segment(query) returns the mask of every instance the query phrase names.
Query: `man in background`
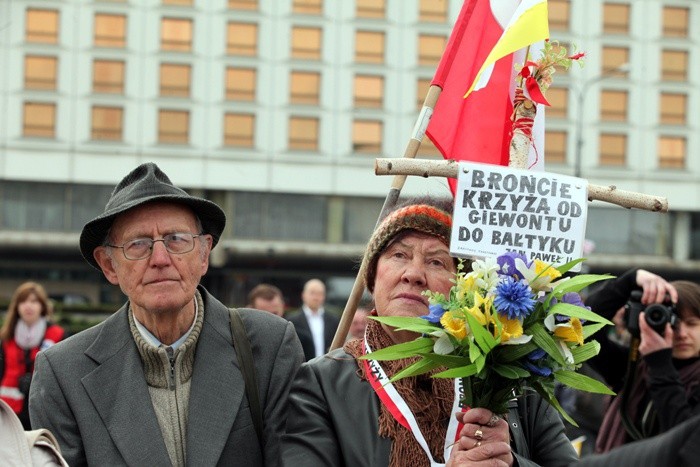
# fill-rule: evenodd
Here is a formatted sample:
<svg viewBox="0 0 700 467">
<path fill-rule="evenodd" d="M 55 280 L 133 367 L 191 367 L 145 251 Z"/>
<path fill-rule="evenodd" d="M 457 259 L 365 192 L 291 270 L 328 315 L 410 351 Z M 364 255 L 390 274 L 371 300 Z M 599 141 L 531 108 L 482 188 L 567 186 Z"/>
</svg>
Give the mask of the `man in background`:
<svg viewBox="0 0 700 467">
<path fill-rule="evenodd" d="M 285 305 L 281 290 L 273 285 L 263 283 L 254 287 L 248 294 L 248 303 L 247 307 L 265 311 L 267 311 L 283 318 Z"/>
<path fill-rule="evenodd" d="M 364 337 L 365 329 L 367 325 L 367 321 L 373 307 L 374 306 L 360 304 L 357 309 L 352 320 L 348 336 L 348 340 L 351 339 L 361 339 Z"/>
<path fill-rule="evenodd" d="M 339 318 L 325 311 L 324 306 L 326 292 L 324 283 L 318 279 L 311 279 L 305 283 L 301 296 L 303 304 L 300 311 L 289 317 L 289 321 L 293 323 L 304 349 L 305 357 L 307 361 L 326 353 L 330 347 L 339 323 Z M 303 337 L 307 334 L 311 336 L 313 346 L 305 345 Z"/>
</svg>

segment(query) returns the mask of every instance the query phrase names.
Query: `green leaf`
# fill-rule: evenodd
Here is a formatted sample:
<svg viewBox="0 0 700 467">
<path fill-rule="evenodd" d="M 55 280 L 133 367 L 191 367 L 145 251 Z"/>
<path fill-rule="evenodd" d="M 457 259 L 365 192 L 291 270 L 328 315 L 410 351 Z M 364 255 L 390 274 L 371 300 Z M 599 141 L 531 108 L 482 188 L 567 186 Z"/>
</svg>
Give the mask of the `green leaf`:
<svg viewBox="0 0 700 467">
<path fill-rule="evenodd" d="M 501 345 L 493 353 L 495 359 L 502 362 L 511 362 L 521 358 L 538 348 L 536 344 L 531 341 L 527 343 L 516 345 Z"/>
<path fill-rule="evenodd" d="M 419 317 L 393 316 L 385 316 L 381 317 L 377 316 L 368 316 L 370 318 L 387 325 L 395 328 L 398 330 L 404 330 L 422 333 L 429 333 L 441 328 Z"/>
<path fill-rule="evenodd" d="M 477 373 L 477 369 L 475 364 L 472 364 L 464 366 L 450 369 L 438 373 L 433 376 L 439 378 L 462 378 L 472 376 Z"/>
<path fill-rule="evenodd" d="M 532 341 L 554 359 L 558 363 L 561 365 L 565 365 L 564 359 L 556 343 L 544 326 L 538 323 L 530 327 L 530 332 L 532 333 L 533 337 Z"/>
<path fill-rule="evenodd" d="M 439 364 L 448 368 L 457 368 L 472 363 L 469 358 L 464 356 L 444 355 L 439 355 L 432 353 L 424 354 L 423 358 Z"/>
<path fill-rule="evenodd" d="M 492 336 L 490 332 L 481 325 L 476 318 L 475 318 L 469 313 L 465 313 L 469 327 L 477 344 L 480 347 L 484 354 L 488 354 L 499 342 Z"/>
<path fill-rule="evenodd" d="M 603 323 L 607 325 L 614 325 L 610 321 L 594 312 L 582 307 L 566 303 L 560 302 L 548 309 L 548 314 L 557 314 L 584 319 L 587 321 L 598 323 Z"/>
<path fill-rule="evenodd" d="M 359 359 L 386 360 L 395 360 L 417 355 L 420 355 L 431 351 L 433 346 L 433 340 L 430 338 L 419 338 L 411 341 L 376 350 L 368 354 L 360 356 Z"/>
<path fill-rule="evenodd" d="M 567 370 L 560 370 L 553 373 L 556 380 L 563 384 L 575 389 L 578 389 L 583 391 L 603 394 L 614 395 L 616 394 L 604 384 L 597 380 L 582 374 Z"/>
<path fill-rule="evenodd" d="M 581 274 L 564 281 L 560 283 L 553 289 L 552 294 L 558 297 L 568 292 L 579 292 L 590 285 L 597 282 L 614 278 L 615 277 L 611 275 Z"/>
<path fill-rule="evenodd" d="M 479 346 L 474 343 L 472 343 L 469 347 L 469 358 L 471 362 L 475 362 L 477 358 L 479 358 L 482 354 L 480 349 Z"/>
<path fill-rule="evenodd" d="M 550 386 L 542 384 L 542 380 L 535 380 L 533 383 L 533 387 L 542 397 L 544 399 L 558 411 L 563 418 L 574 426 L 578 427 L 576 421 L 571 418 L 562 407 L 554 395 L 553 390 Z"/>
<path fill-rule="evenodd" d="M 481 355 L 475 359 L 474 362 L 476 366 L 477 373 L 480 373 L 483 369 L 485 365 L 486 360 L 484 355 Z"/>
<path fill-rule="evenodd" d="M 562 275 L 569 271 L 570 270 L 576 265 L 585 261 L 585 258 L 580 258 L 571 261 L 567 263 L 556 268 Z"/>
<path fill-rule="evenodd" d="M 587 339 L 603 328 L 607 326 L 609 326 L 605 323 L 594 323 L 596 324 L 587 325 L 583 326 L 583 333 L 584 339 Z"/>
<path fill-rule="evenodd" d="M 518 366 L 514 365 L 492 364 L 491 367 L 493 370 L 504 378 L 513 379 L 525 378 L 531 376 L 530 372 Z"/>
<path fill-rule="evenodd" d="M 599 354 L 600 348 L 600 344 L 596 341 L 591 341 L 581 346 L 573 348 L 571 351 L 574 358 L 574 363 L 578 364 L 587 360 Z"/>
<path fill-rule="evenodd" d="M 424 374 L 432 370 L 441 366 L 440 364 L 423 358 L 417 362 L 413 363 L 396 374 L 390 379 L 390 382 L 394 382 L 404 378 L 419 375 Z"/>
</svg>

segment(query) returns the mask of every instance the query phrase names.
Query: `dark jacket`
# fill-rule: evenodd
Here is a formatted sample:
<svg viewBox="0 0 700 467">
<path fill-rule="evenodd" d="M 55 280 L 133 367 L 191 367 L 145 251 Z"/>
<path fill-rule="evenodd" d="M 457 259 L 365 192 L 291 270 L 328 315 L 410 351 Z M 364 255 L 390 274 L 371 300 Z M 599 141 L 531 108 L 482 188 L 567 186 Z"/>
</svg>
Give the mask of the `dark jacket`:
<svg viewBox="0 0 700 467">
<path fill-rule="evenodd" d="M 283 437 L 283 465 L 292 467 L 341 466 L 386 467 L 389 463 L 392 440 L 378 436 L 378 421 L 380 410 L 380 401 L 368 382 L 360 379 L 357 374 L 358 366 L 354 358 L 340 348 L 302 365 L 291 389 L 286 433 Z M 568 465 L 577 459 L 575 451 L 564 433 L 564 428 L 558 413 L 534 393 L 521 399 L 509 415 L 509 423 L 514 444 L 514 454 L 520 466 L 541 464 L 549 466 Z"/>
<path fill-rule="evenodd" d="M 304 351 L 306 361 L 312 360 L 315 356 L 315 346 L 313 341 L 313 337 L 306 316 L 301 308 L 300 310 L 288 317 L 289 321 L 293 323 L 296 330 Z M 324 351 L 328 351 L 335 335 L 339 322 L 339 318 L 325 310 L 323 314 L 324 332 Z"/>
<path fill-rule="evenodd" d="M 70 466 L 91 465 L 127 465 L 170 466 L 171 462 L 163 439 L 144 374 L 142 361 L 130 330 L 126 305 L 101 324 L 73 336 L 39 354 L 30 395 L 30 411 L 33 427 L 49 429 L 59 441 L 62 453 Z M 196 347 L 189 401 L 186 447 L 186 465 L 244 465 L 248 466 L 279 465 L 279 437 L 284 430 L 289 384 L 302 360 L 302 353 L 291 324 L 271 314 L 252 310 L 240 310 L 252 350 L 264 423 L 264 445 L 261 450 L 254 428 L 240 368 L 232 342 L 229 310 L 200 286 L 204 307 L 204 322 Z"/>
</svg>

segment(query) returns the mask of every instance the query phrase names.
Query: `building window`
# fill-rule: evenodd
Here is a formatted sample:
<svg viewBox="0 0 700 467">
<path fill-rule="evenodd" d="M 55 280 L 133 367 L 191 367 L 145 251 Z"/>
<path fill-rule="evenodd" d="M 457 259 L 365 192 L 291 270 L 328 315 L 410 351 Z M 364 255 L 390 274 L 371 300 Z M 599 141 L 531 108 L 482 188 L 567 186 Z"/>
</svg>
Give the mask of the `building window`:
<svg viewBox="0 0 700 467">
<path fill-rule="evenodd" d="M 356 16 L 359 18 L 384 18 L 386 6 L 385 7 L 386 0 L 356 0 Z"/>
<path fill-rule="evenodd" d="M 188 52 L 192 50 L 193 24 L 192 19 L 172 18 L 163 18 L 161 25 L 161 49 L 167 51 L 171 51 Z"/>
<path fill-rule="evenodd" d="M 95 14 L 94 27 L 94 45 L 97 47 L 120 48 L 124 48 L 126 44 L 126 18 L 124 15 L 104 14 Z"/>
<path fill-rule="evenodd" d="M 416 108 L 420 110 L 423 105 L 431 84 L 432 80 L 431 78 L 418 78 L 417 82 L 416 91 Z"/>
<path fill-rule="evenodd" d="M 294 0 L 293 2 L 292 11 L 297 14 L 318 15 L 322 14 L 322 0 Z"/>
<path fill-rule="evenodd" d="M 123 61 L 111 60 L 106 60 L 96 59 L 93 63 L 93 92 L 100 93 L 115 93 L 119 94 L 123 93 L 125 64 Z"/>
<path fill-rule="evenodd" d="M 193 0 L 163 0 L 163 4 L 166 5 L 191 6 L 193 4 Z"/>
<path fill-rule="evenodd" d="M 626 91 L 609 90 L 603 90 L 600 94 L 600 119 L 606 121 L 627 121 L 628 95 Z"/>
<path fill-rule="evenodd" d="M 251 148 L 254 147 L 254 134 L 255 116 L 251 114 L 226 113 L 224 124 L 224 146 L 247 147 Z"/>
<path fill-rule="evenodd" d="M 229 22 L 227 26 L 227 54 L 231 55 L 250 56 L 255 56 L 257 53 L 257 24 L 251 23 L 247 23 Z"/>
<path fill-rule="evenodd" d="M 382 76 L 370 75 L 356 75 L 354 79 L 354 107 L 362 107 L 379 108 L 383 107 L 384 79 Z"/>
<path fill-rule="evenodd" d="M 291 56 L 296 59 L 319 60 L 321 57 L 321 40 L 322 32 L 320 28 L 306 27 L 292 27 L 292 43 Z"/>
<path fill-rule="evenodd" d="M 545 147 L 546 161 L 552 163 L 558 163 L 563 164 L 566 162 L 567 142 L 567 135 L 566 131 L 550 130 L 545 133 Z"/>
<path fill-rule="evenodd" d="M 629 54 L 629 49 L 626 47 L 603 47 L 602 68 L 603 73 L 608 74 L 614 70 L 616 76 L 623 77 L 627 77 L 628 73 L 620 68 L 630 63 Z"/>
<path fill-rule="evenodd" d="M 662 124 L 679 125 L 686 125 L 687 103 L 687 97 L 685 94 L 667 93 L 661 93 L 660 98 L 660 114 L 659 119 Z"/>
<path fill-rule="evenodd" d="M 548 7 L 549 25 L 552 30 L 569 30 L 570 26 L 570 0 L 548 0 Z"/>
<path fill-rule="evenodd" d="M 294 104 L 307 104 L 311 105 L 319 103 L 320 81 L 320 73 L 316 72 L 312 72 L 292 71 L 290 77 L 290 102 Z"/>
<path fill-rule="evenodd" d="M 27 136 L 51 138 L 55 138 L 55 127 L 56 105 L 52 103 L 47 103 L 25 102 L 23 116 L 23 136 Z"/>
<path fill-rule="evenodd" d="M 662 34 L 666 37 L 678 37 L 687 38 L 689 29 L 689 8 L 685 7 L 679 7 L 665 6 L 663 9 L 663 21 Z"/>
<path fill-rule="evenodd" d="M 24 88 L 30 89 L 52 90 L 56 89 L 57 75 L 57 64 L 58 60 L 56 57 L 26 55 L 25 62 Z"/>
<path fill-rule="evenodd" d="M 93 140 L 107 140 L 118 141 L 122 139 L 123 108 L 117 107 L 93 106 L 92 111 L 92 127 L 91 136 Z"/>
<path fill-rule="evenodd" d="M 183 97 L 187 97 L 190 95 L 191 69 L 191 65 L 182 64 L 162 63 L 160 66 L 160 96 Z"/>
<path fill-rule="evenodd" d="M 356 31 L 355 52 L 355 61 L 363 63 L 384 63 L 384 32 Z"/>
<path fill-rule="evenodd" d="M 682 137 L 660 136 L 658 140 L 658 152 L 659 168 L 685 168 L 686 148 L 686 139 Z"/>
<path fill-rule="evenodd" d="M 419 9 L 419 18 L 421 21 L 432 22 L 445 22 L 447 19 L 447 12 L 448 0 L 420 0 Z"/>
<path fill-rule="evenodd" d="M 33 9 L 28 9 L 26 15 L 26 25 L 25 38 L 27 42 L 45 43 L 52 44 L 57 44 L 59 35 L 59 13 L 55 10 Z"/>
<path fill-rule="evenodd" d="M 226 70 L 226 100 L 255 101 L 256 83 L 256 70 L 251 68 L 242 68 L 228 67 Z"/>
<path fill-rule="evenodd" d="M 447 38 L 445 36 L 433 35 L 426 35 L 420 34 L 418 38 L 419 42 L 418 46 L 419 52 L 418 61 L 419 65 L 426 66 L 436 66 L 439 62 L 441 58 L 447 42 Z"/>
<path fill-rule="evenodd" d="M 426 134 L 422 140 L 420 145 L 418 149 L 417 156 L 424 158 L 441 158 L 442 155 L 438 149 Z"/>
<path fill-rule="evenodd" d="M 554 87 L 550 87 L 547 91 L 546 97 L 551 106 L 547 108 L 545 113 L 546 117 L 565 118 L 567 117 L 568 101 L 568 91 L 566 88 Z"/>
<path fill-rule="evenodd" d="M 314 151 L 318 150 L 319 121 L 318 118 L 304 117 L 291 117 L 289 120 L 289 149 L 306 150 L 310 150 Z"/>
<path fill-rule="evenodd" d="M 176 110 L 159 110 L 158 135 L 158 143 L 187 144 L 189 141 L 189 112 Z"/>
<path fill-rule="evenodd" d="M 605 3 L 603 7 L 603 32 L 609 34 L 629 34 L 630 14 L 630 4 L 612 3 Z"/>
<path fill-rule="evenodd" d="M 687 81 L 688 57 L 688 53 L 684 51 L 674 50 L 663 50 L 661 59 L 662 65 L 662 80 L 667 81 Z"/>
<path fill-rule="evenodd" d="M 228 0 L 228 8 L 234 10 L 252 10 L 254 11 L 258 9 L 258 0 Z"/>
<path fill-rule="evenodd" d="M 352 130 L 353 152 L 360 153 L 364 153 L 379 154 L 381 151 L 382 135 L 383 124 L 381 121 L 367 120 L 354 120 Z"/>
<path fill-rule="evenodd" d="M 600 156 L 599 163 L 604 166 L 624 166 L 626 162 L 626 155 L 627 149 L 626 145 L 628 136 L 620 134 L 600 134 L 599 151 Z"/>
</svg>

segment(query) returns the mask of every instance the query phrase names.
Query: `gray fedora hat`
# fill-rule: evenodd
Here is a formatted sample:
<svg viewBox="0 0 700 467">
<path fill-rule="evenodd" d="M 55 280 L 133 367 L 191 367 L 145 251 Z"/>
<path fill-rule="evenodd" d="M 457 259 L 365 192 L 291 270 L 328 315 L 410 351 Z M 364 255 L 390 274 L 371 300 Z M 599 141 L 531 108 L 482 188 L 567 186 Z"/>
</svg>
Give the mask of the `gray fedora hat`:
<svg viewBox="0 0 700 467">
<path fill-rule="evenodd" d="M 183 190 L 173 185 L 167 175 L 154 163 L 146 163 L 139 166 L 123 178 L 113 191 L 103 213 L 87 223 L 83 228 L 80 238 L 80 248 L 82 255 L 87 262 L 99 270 L 100 268 L 93 256 L 93 251 L 105 241 L 108 232 L 115 218 L 126 211 L 149 202 L 160 201 L 171 202 L 185 205 L 191 208 L 202 224 L 203 232 L 213 236 L 213 247 L 217 244 L 226 222 L 225 214 L 218 205 L 205 199 L 191 196 Z"/>
</svg>

